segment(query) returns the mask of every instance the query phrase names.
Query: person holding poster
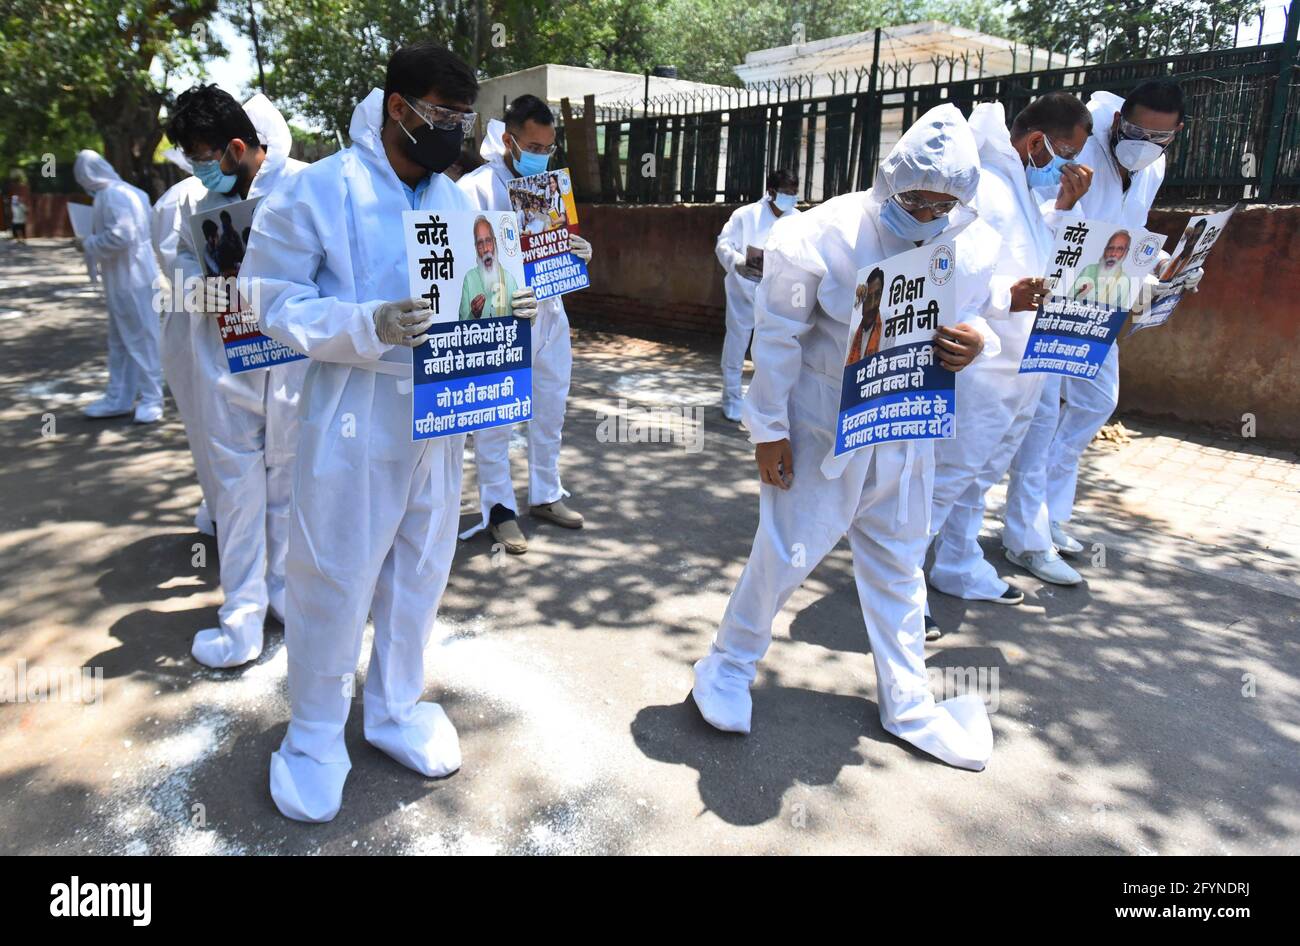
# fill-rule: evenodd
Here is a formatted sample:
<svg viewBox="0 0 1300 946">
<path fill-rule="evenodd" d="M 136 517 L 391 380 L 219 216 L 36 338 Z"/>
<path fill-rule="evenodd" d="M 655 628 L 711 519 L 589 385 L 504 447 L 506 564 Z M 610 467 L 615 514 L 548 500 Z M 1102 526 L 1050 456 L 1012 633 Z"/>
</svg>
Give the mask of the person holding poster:
<svg viewBox="0 0 1300 946">
<path fill-rule="evenodd" d="M 1190 221 L 1171 258 L 1163 262 L 1157 271 L 1159 282 L 1154 290 L 1150 306 L 1143 311 L 1135 311 L 1129 333 L 1165 324 L 1184 295 L 1196 293 L 1203 274 L 1204 263 L 1237 209 L 1235 205 L 1224 211 L 1194 218 Z"/>
<path fill-rule="evenodd" d="M 297 405 L 306 363 L 301 360 L 238 373 L 231 372 L 219 314 L 230 308 L 224 301 L 232 277 L 239 274 L 244 246 L 230 209 L 273 192 L 307 166 L 289 157 L 290 129 L 276 108 L 261 93 L 242 105 L 216 85 L 194 87 L 180 96 L 167 124 L 167 135 L 189 160 L 206 192 L 182 205 L 174 225 L 178 228 L 177 274 L 184 285 L 204 288 L 203 292 L 186 293 L 195 370 L 194 386 L 215 487 L 220 576 L 224 598 L 217 627 L 199 630 L 190 649 L 196 661 L 213 668 L 231 668 L 254 660 L 262 653 L 264 624 L 268 612 L 282 621 L 285 611 L 285 563 L 292 470 L 297 438 Z M 196 235 L 196 228 L 206 236 L 212 229 L 212 255 Z"/>
<path fill-rule="evenodd" d="M 527 423 L 530 515 L 569 529 L 583 528 L 585 518 L 564 503 L 569 494 L 562 485 L 559 464 L 563 425 L 572 365 L 569 322 L 559 295 L 538 301 L 538 315 L 532 326 L 532 419 Z M 509 184 L 514 180 L 544 172 L 555 149 L 554 115 L 544 101 L 526 94 L 512 101 L 502 121 L 490 121 L 479 152 L 486 163 L 459 180 L 458 186 L 479 211 L 512 211 Z M 503 426 L 474 432 L 474 446 L 481 505 L 481 524 L 463 533 L 463 539 L 487 527 L 494 542 L 499 542 L 511 555 L 527 552 L 527 539 L 518 522 L 518 507 L 511 475 L 509 451 L 511 427 Z M 571 252 L 587 264 L 592 257 L 590 244 L 575 234 L 570 234 Z M 542 197 L 538 195 L 539 231 L 551 222 Z"/>
<path fill-rule="evenodd" d="M 733 212 L 717 238 L 715 254 L 724 271 L 724 287 L 726 299 L 725 335 L 721 359 L 721 370 L 723 382 L 722 413 L 729 421 L 738 422 L 741 418 L 743 362 L 753 334 L 755 289 L 762 272 L 749 265 L 746 255 L 749 247 L 762 248 L 774 224 L 780 219 L 797 216 L 798 175 L 787 169 L 775 169 L 767 177 L 767 190 L 762 198 Z"/>
<path fill-rule="evenodd" d="M 195 205 L 207 192 L 206 186 L 192 174 L 192 168 L 177 149 L 169 149 L 164 156 L 186 172 L 186 176 L 166 191 L 154 205 L 152 215 L 152 236 L 154 249 L 160 265 L 161 279 L 157 296 L 163 316 L 160 340 L 162 371 L 181 417 L 203 498 L 194 519 L 197 530 L 207 535 L 215 536 L 216 483 L 211 464 L 209 439 L 203 426 L 200 410 L 200 393 L 196 389 L 198 370 L 193 347 L 193 319 L 184 306 L 184 285 L 173 285 L 172 279 L 183 279 L 178 260 L 183 207 Z"/>
<path fill-rule="evenodd" d="M 761 475 L 759 524 L 750 557 L 730 600 L 708 655 L 695 664 L 694 700 L 705 720 L 720 730 L 747 733 L 751 727 L 751 685 L 771 639 L 772 623 L 787 599 L 847 532 L 862 609 L 877 674 L 877 697 L 884 729 L 951 765 L 980 771 L 991 754 L 992 735 L 985 708 L 973 693 L 936 703 L 928 687 L 924 661 L 924 580 L 919 562 L 927 544 L 934 455 L 929 439 L 884 441 L 832 457 L 840 417 L 841 387 L 857 291 L 877 265 L 887 273 L 897 257 L 921 246 L 928 260 L 941 245 L 945 250 L 933 271 L 953 309 L 941 315 L 927 355 L 954 372 L 971 363 L 985 343 L 982 320 L 1000 239 L 963 206 L 974 199 L 980 172 L 975 142 L 958 108 L 948 103 L 926 113 L 905 133 L 878 170 L 872 190 L 836 197 L 773 229 L 765 249 L 764 275 L 756 296 L 754 348 L 756 371 L 742 409 Z"/>
<path fill-rule="evenodd" d="M 518 289 L 514 276 L 503 267 L 498 265 L 496 236 L 491 224 L 485 216 L 481 216 L 474 222 L 474 238 L 477 265 L 466 273 L 462 287 L 459 314 L 460 320 L 503 317 L 511 314 L 511 301 Z"/>
<path fill-rule="evenodd" d="M 1080 457 L 1098 431 L 1107 422 L 1117 406 L 1119 386 L 1118 345 L 1112 344 L 1099 372 L 1093 378 L 1046 376 L 1032 425 L 1012 463 L 1002 540 L 1008 560 L 1051 584 L 1073 585 L 1083 581 L 1078 572 L 1060 558 L 1060 553 L 1075 555 L 1085 548 L 1063 528 L 1072 516 Z M 1093 131 L 1078 160 L 1093 170 L 1091 185 L 1070 210 L 1088 219 L 1113 224 L 1116 229 L 1142 230 L 1165 174 L 1165 153 L 1183 126 L 1184 108 L 1182 89 L 1172 80 L 1159 79 L 1142 82 L 1125 99 L 1106 91 L 1094 92 L 1086 105 L 1093 118 Z M 1055 228 L 1055 212 L 1048 217 Z"/>
<path fill-rule="evenodd" d="M 956 377 L 956 437 L 935 443 L 935 486 L 930 516 L 935 558 L 928 577 L 931 587 L 958 597 L 1014 605 L 1023 601 L 1023 593 L 1004 582 L 984 557 L 978 541 L 984 518 L 985 494 L 1005 475 L 1034 415 L 1046 375 L 1018 370 L 1045 287 L 1042 278 L 1049 264 L 1054 237 L 1039 208 L 1053 199 L 1058 210 L 1070 210 L 1091 184 L 1091 168 L 1073 162 L 1083 148 L 1093 127 L 1091 115 L 1079 99 L 1065 92 L 1051 92 L 1036 99 L 1016 115 L 1009 132 L 1002 103 L 977 104 L 968 120 L 978 146 L 982 170 L 975 204 L 981 220 L 1003 236 L 986 317 L 999 337 L 1001 349 L 997 356 L 978 359 Z M 935 640 L 941 635 L 937 624 L 927 615 L 927 639 Z"/>
<path fill-rule="evenodd" d="M 473 211 L 470 202 L 443 172 L 457 159 L 465 133 L 473 128 L 478 83 L 471 68 L 438 43 L 426 42 L 400 48 L 388 62 L 384 89 L 374 89 L 354 110 L 349 133 L 351 146 L 312 165 L 264 200 L 254 220 L 242 274 L 257 281 L 259 319 L 266 334 L 309 355 L 294 483 L 287 572 L 286 635 L 291 721 L 270 766 L 271 795 L 282 814 L 301 821 L 328 821 L 338 813 L 350 764 L 344 736 L 368 614 L 374 618 L 374 642 L 363 697 L 365 739 L 398 762 L 427 777 L 445 777 L 460 768 L 461 756 L 456 729 L 438 704 L 424 701 L 424 655 L 454 555 L 460 504 L 464 435 L 412 440 L 412 350 L 426 341 L 433 319 L 427 299 L 410 297 L 403 211 L 413 210 Z M 515 315 L 534 307 L 530 291 L 521 289 L 515 300 Z"/>
<path fill-rule="evenodd" d="M 79 185 L 93 196 L 92 233 L 79 243 L 91 265 L 102 275 L 108 312 L 108 354 L 109 384 L 106 393 L 83 410 L 90 418 L 105 418 L 133 413 L 135 423 L 156 423 L 161 419 L 163 407 L 162 375 L 159 352 L 159 320 L 153 306 L 154 284 L 158 271 L 150 239 L 150 200 L 144 192 L 122 181 L 110 164 L 94 150 L 79 151 L 74 164 L 74 176 Z"/>
</svg>

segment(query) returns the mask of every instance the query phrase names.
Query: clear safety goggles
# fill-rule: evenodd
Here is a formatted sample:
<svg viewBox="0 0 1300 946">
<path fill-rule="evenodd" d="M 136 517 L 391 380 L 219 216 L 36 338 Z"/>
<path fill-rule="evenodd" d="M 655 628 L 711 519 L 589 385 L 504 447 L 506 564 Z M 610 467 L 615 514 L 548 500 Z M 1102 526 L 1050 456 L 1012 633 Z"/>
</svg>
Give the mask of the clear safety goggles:
<svg viewBox="0 0 1300 946">
<path fill-rule="evenodd" d="M 932 201 L 922 197 L 918 191 L 906 191 L 896 194 L 894 198 L 898 204 L 908 211 L 930 210 L 937 215 L 946 215 L 962 202 L 958 199 L 954 198 L 943 200 Z"/>
<path fill-rule="evenodd" d="M 1129 122 L 1121 116 L 1119 120 L 1120 138 L 1127 140 L 1138 140 L 1147 141 L 1164 147 L 1172 143 L 1177 134 L 1177 130 L 1152 130 Z"/>
<path fill-rule="evenodd" d="M 473 132 L 477 117 L 475 112 L 462 112 L 442 106 L 429 104 L 403 96 L 403 100 L 425 123 L 434 128 L 445 131 L 453 131 L 459 127 L 467 137 Z"/>
<path fill-rule="evenodd" d="M 1066 161 L 1073 161 L 1078 155 L 1078 150 L 1063 146 L 1058 145 L 1054 146 L 1048 135 L 1044 132 L 1043 141 L 1044 145 L 1051 158 L 1059 157 Z"/>
</svg>

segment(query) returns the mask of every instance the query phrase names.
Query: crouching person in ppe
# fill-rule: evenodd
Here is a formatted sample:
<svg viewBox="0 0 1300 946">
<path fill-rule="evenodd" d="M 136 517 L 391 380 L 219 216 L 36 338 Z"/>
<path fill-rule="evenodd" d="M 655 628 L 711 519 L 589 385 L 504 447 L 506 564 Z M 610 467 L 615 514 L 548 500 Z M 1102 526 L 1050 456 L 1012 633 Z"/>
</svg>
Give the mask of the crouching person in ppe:
<svg viewBox="0 0 1300 946">
<path fill-rule="evenodd" d="M 560 452 L 572 363 L 569 322 L 561 297 L 557 296 L 538 302 L 538 315 L 532 327 L 532 418 L 527 424 L 529 471 L 529 503 L 531 516 L 568 529 L 582 529 L 585 518 L 563 502 L 570 495 L 560 481 Z M 557 139 L 553 113 L 544 101 L 530 94 L 514 99 L 501 121 L 490 121 L 480 151 L 485 163 L 457 183 L 479 211 L 510 210 L 509 181 L 546 171 Z M 509 447 L 513 427 L 502 426 L 474 432 L 474 449 L 483 523 L 463 533 L 465 539 L 484 528 L 511 554 L 525 554 L 528 541 L 518 523 L 518 507 L 511 473 Z M 592 255 L 590 243 L 573 233 L 570 238 L 573 253 L 589 265 Z M 467 300 L 472 318 L 479 318 L 484 305 L 480 298 Z"/>
<path fill-rule="evenodd" d="M 423 702 L 425 653 L 454 553 L 459 509 L 464 436 L 412 441 L 411 349 L 424 341 L 433 319 L 423 299 L 409 299 L 401 213 L 411 209 L 469 211 L 472 205 L 443 171 L 458 157 L 466 130 L 473 128 L 477 83 L 472 70 L 446 49 L 425 42 L 398 50 L 388 63 L 385 89 L 373 91 L 353 112 L 350 147 L 309 167 L 259 208 L 244 266 L 247 275 L 260 281 L 260 319 L 264 332 L 310 356 L 302 397 L 287 566 L 286 639 L 291 720 L 282 743 L 271 759 L 270 792 L 282 814 L 302 821 L 329 821 L 338 812 L 350 763 L 343 736 L 367 615 L 373 616 L 375 634 L 362 700 L 365 739 L 397 761 L 427 777 L 448 776 L 462 764 L 456 729 L 437 703 Z M 536 314 L 531 290 L 519 290 L 514 300 L 516 316 Z"/>
<path fill-rule="evenodd" d="M 987 303 L 1000 238 L 964 207 L 974 199 L 980 171 L 975 142 L 958 109 L 948 104 L 929 111 L 902 138 L 877 172 L 873 189 L 833 199 L 774 229 L 765 250 L 764 275 L 757 294 L 754 346 L 756 371 L 742 413 L 754 443 L 761 478 L 759 526 L 749 559 L 727 607 L 709 654 L 695 664 L 694 699 L 704 718 L 717 729 L 746 733 L 751 727 L 751 685 L 771 639 L 772 622 L 789 597 L 847 532 L 861 605 L 877 674 L 877 697 L 884 729 L 954 766 L 980 771 L 991 755 L 991 728 L 980 697 L 968 694 L 936 703 L 928 687 L 923 656 L 925 587 L 920 563 L 927 543 L 934 463 L 931 441 L 892 442 L 865 447 L 822 466 L 832 450 L 857 272 L 862 268 L 942 237 L 946 229 L 969 224 L 956 238 L 957 325 L 939 330 L 935 349 L 945 367 L 955 372 L 998 344 L 979 316 Z"/>
</svg>

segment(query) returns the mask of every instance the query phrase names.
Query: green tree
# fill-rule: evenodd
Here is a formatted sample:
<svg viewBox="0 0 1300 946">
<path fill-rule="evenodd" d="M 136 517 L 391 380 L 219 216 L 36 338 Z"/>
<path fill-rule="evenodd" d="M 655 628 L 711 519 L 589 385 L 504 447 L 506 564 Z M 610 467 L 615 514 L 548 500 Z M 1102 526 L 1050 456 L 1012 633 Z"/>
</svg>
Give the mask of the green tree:
<svg viewBox="0 0 1300 946">
<path fill-rule="evenodd" d="M 1233 46 L 1235 24 L 1241 19 L 1255 17 L 1262 7 L 1261 3 L 1236 0 L 1168 0 L 1157 4 L 1144 0 L 1076 0 L 1066 5 L 1052 0 L 1017 0 L 1010 21 L 1018 36 L 1036 46 L 1108 61 L 1150 57 Z M 1251 34 L 1248 26 L 1242 36 Z"/>
<path fill-rule="evenodd" d="M 70 147 L 87 144 L 93 131 L 104 154 L 124 178 L 147 189 L 153 188 L 153 158 L 162 134 L 160 111 L 167 101 L 166 81 L 179 70 L 199 70 L 204 56 L 223 52 L 209 35 L 205 25 L 218 6 L 218 0 L 7 0 L 0 22 L 0 92 L 6 105 L 0 120 L 0 153 L 12 160 L 34 158 L 47 153 L 70 158 Z"/>
</svg>

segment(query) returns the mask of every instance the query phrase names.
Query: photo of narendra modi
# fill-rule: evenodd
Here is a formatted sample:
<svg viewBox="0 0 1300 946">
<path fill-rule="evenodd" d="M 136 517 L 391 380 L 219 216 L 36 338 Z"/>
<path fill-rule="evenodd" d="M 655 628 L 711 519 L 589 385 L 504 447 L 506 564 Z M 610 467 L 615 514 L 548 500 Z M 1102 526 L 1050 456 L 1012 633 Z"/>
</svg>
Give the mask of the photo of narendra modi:
<svg viewBox="0 0 1300 946">
<path fill-rule="evenodd" d="M 486 216 L 480 216 L 474 221 L 473 230 L 476 265 L 467 270 L 462 285 L 459 312 L 459 320 L 503 317 L 511 314 L 511 300 L 518 287 L 515 277 L 502 266 L 498 251 L 498 240 L 491 223 Z"/>
</svg>

